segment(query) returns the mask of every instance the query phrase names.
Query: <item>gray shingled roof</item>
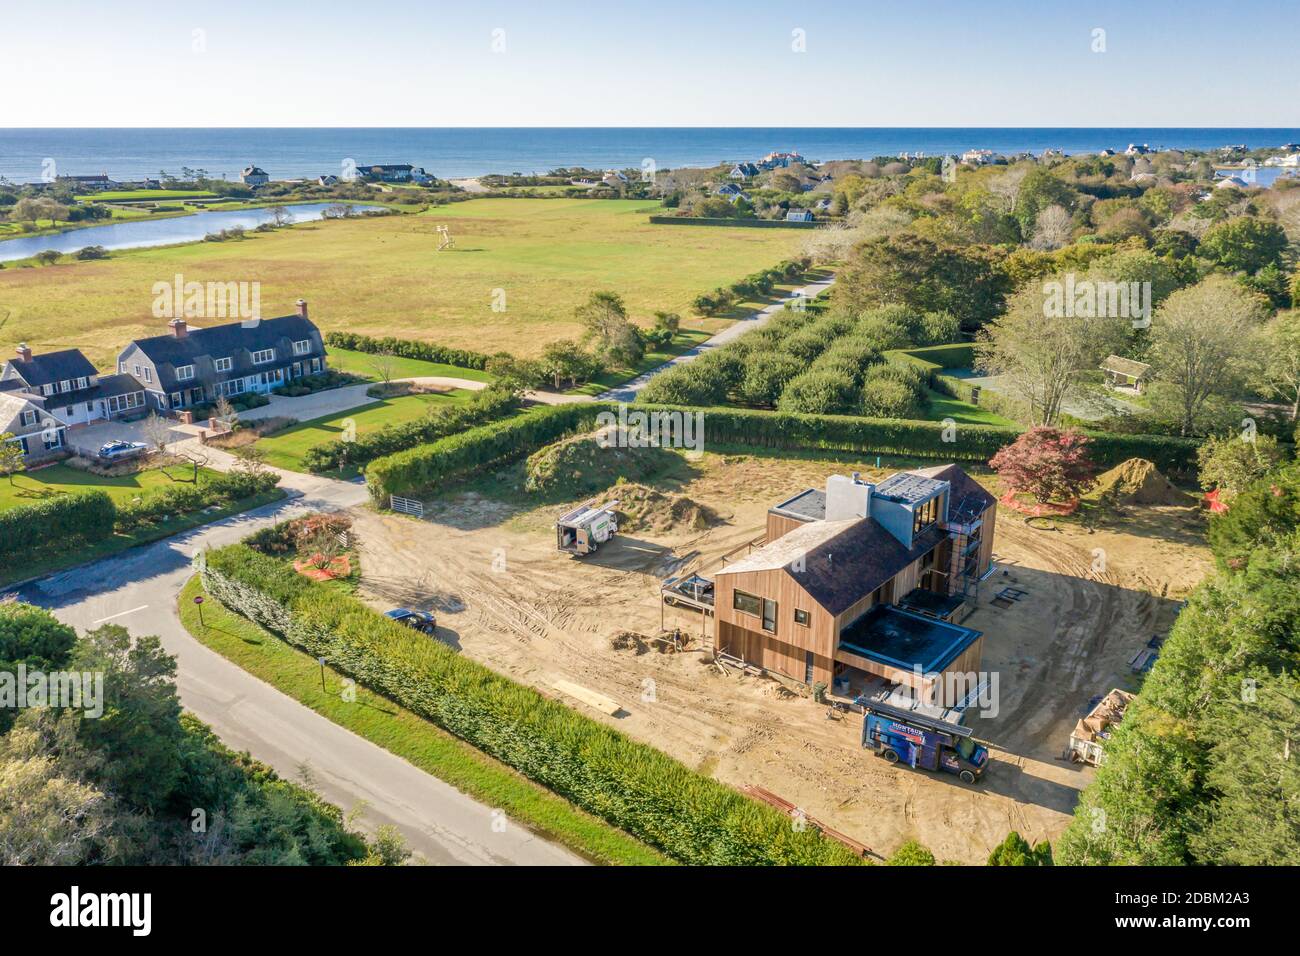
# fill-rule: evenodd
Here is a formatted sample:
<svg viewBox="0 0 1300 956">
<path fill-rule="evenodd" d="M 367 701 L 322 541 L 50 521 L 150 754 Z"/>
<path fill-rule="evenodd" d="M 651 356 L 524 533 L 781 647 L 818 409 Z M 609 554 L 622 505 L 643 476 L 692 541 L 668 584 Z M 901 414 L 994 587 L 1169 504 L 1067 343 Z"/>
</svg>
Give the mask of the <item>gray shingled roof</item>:
<svg viewBox="0 0 1300 956">
<path fill-rule="evenodd" d="M 34 354 L 30 361 L 25 361 L 15 358 L 9 360 L 12 366 L 30 386 L 37 386 L 96 375 L 96 369 L 77 348 L 41 354 Z"/>
<path fill-rule="evenodd" d="M 171 333 L 137 340 L 133 343 L 156 364 L 186 365 L 203 356 L 226 357 L 236 349 L 257 350 L 274 347 L 283 339 L 296 340 L 308 339 L 318 331 L 312 322 L 296 314 L 275 318 L 263 319 L 255 325 L 246 326 L 239 322 L 204 328 L 190 328 L 185 336 L 177 337 Z"/>
</svg>

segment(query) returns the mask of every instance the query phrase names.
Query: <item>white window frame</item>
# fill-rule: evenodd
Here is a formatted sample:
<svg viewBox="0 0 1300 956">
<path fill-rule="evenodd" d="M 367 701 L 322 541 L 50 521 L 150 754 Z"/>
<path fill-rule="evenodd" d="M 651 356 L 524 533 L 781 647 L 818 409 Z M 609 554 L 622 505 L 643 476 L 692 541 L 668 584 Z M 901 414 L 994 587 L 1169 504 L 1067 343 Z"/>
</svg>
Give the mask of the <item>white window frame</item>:
<svg viewBox="0 0 1300 956">
<path fill-rule="evenodd" d="M 293 342 L 293 354 L 297 356 L 308 355 L 311 351 L 311 340 L 300 340 Z"/>
<path fill-rule="evenodd" d="M 144 371 L 144 378 L 145 382 L 150 383 L 153 381 L 151 368 L 145 366 Z"/>
<path fill-rule="evenodd" d="M 75 381 L 76 387 L 78 390 L 87 388 L 89 384 L 87 376 L 80 376 Z"/>
<path fill-rule="evenodd" d="M 252 352 L 250 356 L 252 364 L 266 364 L 275 360 L 275 348 L 270 348 Z M 263 359 L 258 356 L 268 356 Z"/>
<path fill-rule="evenodd" d="M 59 391 L 64 393 L 72 391 L 72 382 L 69 380 L 62 380 L 59 384 Z"/>
<path fill-rule="evenodd" d="M 42 394 L 46 396 L 51 396 L 55 394 L 55 386 L 51 383 L 47 383 L 41 387 L 42 389 Z"/>
<path fill-rule="evenodd" d="M 214 370 L 217 372 L 227 372 L 232 370 L 233 366 L 233 361 L 232 357 L 222 357 L 214 360 Z"/>
<path fill-rule="evenodd" d="M 143 376 L 142 366 L 139 364 L 133 364 L 133 371 L 136 378 L 142 378 Z"/>
<path fill-rule="evenodd" d="M 178 381 L 189 381 L 193 379 L 195 375 L 195 367 L 191 363 L 190 365 L 180 366 L 176 368 L 176 377 Z"/>
<path fill-rule="evenodd" d="M 29 409 L 24 409 L 21 414 L 22 425 L 25 427 L 29 427 L 36 424 L 38 419 L 38 416 L 36 411 Z"/>
</svg>

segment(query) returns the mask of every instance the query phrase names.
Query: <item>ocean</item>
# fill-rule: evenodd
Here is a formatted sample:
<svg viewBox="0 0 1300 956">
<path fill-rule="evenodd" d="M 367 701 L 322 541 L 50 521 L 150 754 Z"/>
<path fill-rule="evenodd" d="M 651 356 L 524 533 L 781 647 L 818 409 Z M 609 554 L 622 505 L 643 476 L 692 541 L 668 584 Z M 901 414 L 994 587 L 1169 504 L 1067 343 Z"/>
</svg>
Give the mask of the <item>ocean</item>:
<svg viewBox="0 0 1300 956">
<path fill-rule="evenodd" d="M 1211 149 L 1230 144 L 1265 147 L 1300 141 L 1300 129 L 1182 128 L 409 128 L 8 129 L 0 129 L 0 176 L 17 183 L 37 182 L 52 175 L 104 174 L 127 181 L 159 176 L 161 170 L 179 177 L 184 167 L 231 180 L 250 162 L 264 168 L 273 179 L 339 174 L 349 158 L 359 164 L 412 163 L 441 178 L 469 177 L 489 173 L 538 173 L 565 165 L 600 169 L 638 167 L 648 158 L 660 169 L 758 158 L 772 150 L 794 150 L 814 161 L 892 156 L 902 152 L 942 155 L 980 147 L 1004 154 L 1057 148 L 1071 154 L 1096 152 L 1104 148 L 1122 150 L 1132 142 L 1159 148 Z"/>
</svg>

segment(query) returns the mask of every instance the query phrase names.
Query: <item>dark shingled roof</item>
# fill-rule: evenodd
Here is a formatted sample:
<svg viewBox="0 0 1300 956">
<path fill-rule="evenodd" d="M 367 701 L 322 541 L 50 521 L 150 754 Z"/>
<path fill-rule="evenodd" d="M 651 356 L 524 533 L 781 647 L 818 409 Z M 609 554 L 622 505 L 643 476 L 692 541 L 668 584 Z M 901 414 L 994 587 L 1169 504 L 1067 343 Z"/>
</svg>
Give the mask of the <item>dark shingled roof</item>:
<svg viewBox="0 0 1300 956">
<path fill-rule="evenodd" d="M 791 532 L 720 571 L 718 575 L 782 567 L 830 614 L 839 614 L 892 578 L 948 536 L 936 526 L 932 526 L 916 538 L 910 551 L 873 517 L 853 521 L 817 522 Z M 815 543 L 795 555 L 791 549 L 798 549 L 805 534 Z M 802 570 L 793 570 L 800 555 L 803 560 Z"/>
<path fill-rule="evenodd" d="M 773 507 L 771 511 L 796 517 L 805 520 L 821 520 L 825 518 L 826 512 L 826 492 L 815 489 L 807 489 Z"/>
<path fill-rule="evenodd" d="M 88 378 L 96 374 L 95 368 L 77 348 L 42 354 L 34 354 L 30 361 L 24 361 L 17 358 L 9 360 L 12 366 L 28 384 L 34 387 L 66 380 L 72 380 L 83 376 Z"/>
<path fill-rule="evenodd" d="M 317 330 L 313 323 L 297 314 L 275 318 L 263 319 L 255 325 L 246 326 L 239 322 L 204 328 L 190 328 L 185 336 L 179 338 L 170 333 L 149 338 L 136 340 L 134 344 L 156 364 L 186 365 L 203 356 L 226 357 L 236 349 L 254 351 L 274 347 L 283 339 L 298 340 L 309 339 Z"/>
</svg>

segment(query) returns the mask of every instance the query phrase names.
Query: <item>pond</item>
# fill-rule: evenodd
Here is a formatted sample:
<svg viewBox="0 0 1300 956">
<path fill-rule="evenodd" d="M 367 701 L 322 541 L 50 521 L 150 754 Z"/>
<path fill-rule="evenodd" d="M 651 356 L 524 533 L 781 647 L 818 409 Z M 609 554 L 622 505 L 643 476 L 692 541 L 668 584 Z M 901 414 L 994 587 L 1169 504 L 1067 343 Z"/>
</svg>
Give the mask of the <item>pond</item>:
<svg viewBox="0 0 1300 956">
<path fill-rule="evenodd" d="M 28 258 L 46 250 L 55 250 L 62 253 L 73 253 L 87 246 L 101 246 L 108 250 L 115 250 L 186 243 L 201 240 L 208 234 L 237 227 L 249 230 L 275 219 L 269 207 L 237 210 L 211 211 L 157 220 L 135 220 L 69 230 L 49 235 L 16 238 L 0 241 L 0 263 Z M 295 222 L 318 220 L 335 203 L 310 203 L 285 206 Z M 360 204 L 350 204 L 355 213 L 383 208 Z"/>
</svg>

